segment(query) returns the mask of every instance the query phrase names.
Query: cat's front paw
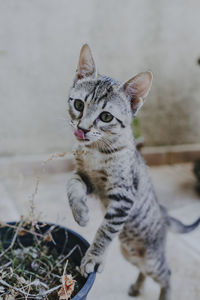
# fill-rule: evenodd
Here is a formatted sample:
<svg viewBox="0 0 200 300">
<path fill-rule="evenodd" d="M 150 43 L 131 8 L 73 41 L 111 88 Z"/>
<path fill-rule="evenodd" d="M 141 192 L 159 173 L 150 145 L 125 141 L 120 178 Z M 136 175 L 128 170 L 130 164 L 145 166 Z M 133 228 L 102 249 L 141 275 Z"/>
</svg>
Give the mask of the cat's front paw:
<svg viewBox="0 0 200 300">
<path fill-rule="evenodd" d="M 75 221 L 81 226 L 86 226 L 89 220 L 89 210 L 86 204 L 82 202 L 81 202 L 77 203 L 78 204 L 72 206 L 72 211 Z"/>
<path fill-rule="evenodd" d="M 88 249 L 88 250 L 83 258 L 81 262 L 80 271 L 81 275 L 85 277 L 86 277 L 91 273 L 95 271 L 102 272 L 104 264 L 103 258 L 101 256 L 97 256 L 93 255 L 90 251 L 90 249 Z"/>
</svg>

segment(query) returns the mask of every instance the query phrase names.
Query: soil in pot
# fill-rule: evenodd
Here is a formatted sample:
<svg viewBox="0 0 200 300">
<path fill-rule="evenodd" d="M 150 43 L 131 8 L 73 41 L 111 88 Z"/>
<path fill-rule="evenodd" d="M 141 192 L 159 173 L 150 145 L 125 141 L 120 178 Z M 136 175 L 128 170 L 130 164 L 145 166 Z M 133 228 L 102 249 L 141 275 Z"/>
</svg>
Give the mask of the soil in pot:
<svg viewBox="0 0 200 300">
<path fill-rule="evenodd" d="M 70 243 L 71 237 L 67 230 L 58 226 L 39 223 L 32 224 L 23 220 L 18 223 L 2 224 L 0 231 L 0 299 L 4 300 L 21 299 L 46 299 L 50 300 L 67 299 L 67 294 L 72 297 L 82 288 L 86 281 L 75 268 L 80 264 L 80 260 L 87 248 L 83 249 L 74 241 Z"/>
</svg>

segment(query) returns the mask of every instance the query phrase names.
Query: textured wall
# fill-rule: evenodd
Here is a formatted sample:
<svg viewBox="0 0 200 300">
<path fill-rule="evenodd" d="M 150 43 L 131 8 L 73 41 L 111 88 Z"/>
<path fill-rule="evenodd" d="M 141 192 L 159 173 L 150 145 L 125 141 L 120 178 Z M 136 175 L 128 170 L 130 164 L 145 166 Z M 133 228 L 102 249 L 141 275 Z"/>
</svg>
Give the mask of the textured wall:
<svg viewBox="0 0 200 300">
<path fill-rule="evenodd" d="M 199 16 L 200 4 L 199 0 L 184 1 L 180 0 L 161 1 L 157 0 L 73 0 L 33 0 L 0 0 L 0 154 L 32 153 L 58 151 L 71 148 L 72 140 L 65 118 L 67 92 L 72 82 L 81 45 L 85 42 L 89 43 L 95 56 L 100 72 L 110 75 L 120 80 L 126 80 L 136 73 L 150 68 L 154 74 L 154 82 L 151 94 L 140 115 L 142 128 L 146 141 L 150 145 L 193 143 L 200 142 L 200 68 L 196 61 L 200 55 L 200 20 Z"/>
</svg>

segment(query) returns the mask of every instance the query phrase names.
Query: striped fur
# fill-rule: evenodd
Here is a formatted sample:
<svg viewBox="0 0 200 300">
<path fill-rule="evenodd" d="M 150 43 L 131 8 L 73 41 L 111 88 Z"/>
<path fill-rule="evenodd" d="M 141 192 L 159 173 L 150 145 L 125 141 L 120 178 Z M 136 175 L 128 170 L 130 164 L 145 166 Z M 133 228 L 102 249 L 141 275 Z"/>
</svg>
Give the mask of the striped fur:
<svg viewBox="0 0 200 300">
<path fill-rule="evenodd" d="M 96 68 L 88 46 L 84 45 L 81 51 L 77 74 L 69 98 L 69 113 L 71 124 L 75 130 L 78 126 L 87 129 L 86 140 L 77 142 L 74 154 L 76 162 L 76 170 L 68 183 L 68 198 L 75 219 L 81 226 L 85 226 L 89 220 L 87 202 L 87 194 L 92 193 L 99 197 L 106 209 L 103 221 L 97 232 L 93 242 L 82 261 L 80 271 L 85 277 L 97 267 L 101 270 L 108 247 L 114 238 L 119 235 L 122 252 L 126 259 L 140 269 L 140 273 L 136 282 L 129 290 L 130 295 L 135 296 L 139 294 L 147 274 L 161 285 L 160 300 L 170 300 L 170 273 L 165 254 L 165 244 L 167 228 L 169 224 L 169 219 L 164 208 L 159 206 L 145 163 L 136 149 L 131 127 L 132 118 L 140 107 L 149 90 L 150 81 L 140 83 L 140 79 L 148 81 L 150 74 L 141 75 L 133 80 L 133 87 L 130 80 L 124 85 L 108 77 L 96 74 Z M 114 117 L 110 123 L 104 123 L 98 118 L 102 111 L 110 112 Z M 74 104 L 75 99 L 80 99 L 85 102 L 83 112 L 76 111 Z"/>
</svg>

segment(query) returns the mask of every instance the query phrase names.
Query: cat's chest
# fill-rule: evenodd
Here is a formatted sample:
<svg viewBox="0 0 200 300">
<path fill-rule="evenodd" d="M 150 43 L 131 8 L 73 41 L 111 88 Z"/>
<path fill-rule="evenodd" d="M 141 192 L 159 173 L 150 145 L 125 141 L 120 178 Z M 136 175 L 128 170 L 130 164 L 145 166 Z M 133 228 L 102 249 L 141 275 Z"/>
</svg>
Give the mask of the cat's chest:
<svg viewBox="0 0 200 300">
<path fill-rule="evenodd" d="M 78 149 L 75 153 L 76 167 L 79 172 L 82 172 L 88 177 L 95 189 L 98 193 L 103 193 L 106 187 L 110 183 L 111 177 L 111 169 L 106 160 L 101 154 L 96 151 L 82 150 Z"/>
<path fill-rule="evenodd" d="M 88 173 L 89 173 L 100 170 L 103 167 L 105 167 L 105 162 L 102 158 L 100 154 L 96 151 L 82 150 L 78 149 L 75 153 L 75 157 L 77 165 L 78 166 L 83 167 L 84 171 Z"/>
<path fill-rule="evenodd" d="M 89 172 L 93 172 L 98 171 L 103 167 L 103 168 L 105 167 L 105 163 L 100 154 L 96 152 L 89 152 L 82 156 L 82 159 L 84 163 L 85 167 Z"/>
</svg>

